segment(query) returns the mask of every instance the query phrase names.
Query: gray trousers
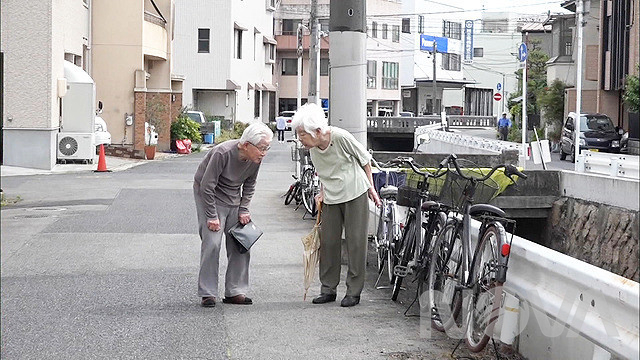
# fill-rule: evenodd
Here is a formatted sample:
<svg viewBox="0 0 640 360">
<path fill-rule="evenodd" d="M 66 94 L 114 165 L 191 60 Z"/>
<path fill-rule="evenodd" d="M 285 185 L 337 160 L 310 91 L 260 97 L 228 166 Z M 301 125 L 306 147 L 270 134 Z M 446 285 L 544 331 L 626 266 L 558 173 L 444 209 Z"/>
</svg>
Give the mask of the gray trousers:
<svg viewBox="0 0 640 360">
<path fill-rule="evenodd" d="M 348 268 L 346 280 L 347 291 L 345 295 L 354 296 L 359 296 L 363 289 L 365 281 L 365 277 L 368 222 L 369 215 L 368 210 L 368 194 L 366 193 L 354 199 L 344 203 L 328 205 L 323 203 L 321 218 L 321 244 L 319 252 L 319 276 L 321 283 L 321 294 L 336 294 L 336 288 L 340 281 L 341 261 L 342 230 L 345 229 L 345 241 L 348 258 Z"/>
<path fill-rule="evenodd" d="M 219 257 L 223 234 L 226 240 L 226 247 L 228 262 L 225 278 L 225 297 L 231 297 L 242 294 L 246 295 L 249 289 L 249 273 L 250 251 L 241 254 L 238 250 L 234 240 L 228 235 L 228 230 L 238 222 L 238 207 L 226 207 L 219 204 L 216 207 L 222 231 L 212 231 L 208 229 L 206 216 L 204 208 L 204 203 L 196 189 L 194 189 L 194 194 L 198 219 L 199 233 L 201 240 L 201 246 L 200 267 L 198 283 L 198 297 L 204 297 L 213 296 L 218 298 Z"/>
</svg>

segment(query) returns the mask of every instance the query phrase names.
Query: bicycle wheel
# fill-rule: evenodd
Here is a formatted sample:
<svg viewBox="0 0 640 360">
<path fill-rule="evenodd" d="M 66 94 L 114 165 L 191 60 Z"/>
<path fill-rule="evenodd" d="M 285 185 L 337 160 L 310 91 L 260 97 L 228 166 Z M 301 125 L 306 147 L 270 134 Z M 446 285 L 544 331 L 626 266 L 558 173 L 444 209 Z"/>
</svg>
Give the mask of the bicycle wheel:
<svg viewBox="0 0 640 360">
<path fill-rule="evenodd" d="M 295 182 L 297 183 L 292 184 L 288 190 L 285 196 L 284 204 L 287 205 L 289 205 L 294 198 L 297 191 L 297 187 L 299 186 L 299 182 Z"/>
<path fill-rule="evenodd" d="M 475 252 L 471 268 L 472 282 L 472 297 L 469 303 L 467 312 L 468 316 L 467 327 L 465 334 L 465 340 L 469 349 L 473 352 L 478 352 L 484 349 L 492 335 L 494 326 L 498 319 L 503 283 L 497 281 L 497 272 L 499 268 L 500 245 L 506 242 L 506 232 L 501 223 L 491 223 L 484 232 Z"/>
<path fill-rule="evenodd" d="M 388 254 L 388 243 L 387 241 L 389 228 L 387 226 L 387 210 L 388 212 L 386 201 L 384 201 L 382 206 L 380 207 L 380 211 L 378 219 L 378 224 L 376 233 L 375 237 L 375 241 L 377 257 L 377 266 L 378 274 L 381 274 L 384 269 L 384 266 L 387 260 Z"/>
<path fill-rule="evenodd" d="M 428 291 L 429 291 L 428 278 L 432 253 L 432 249 L 437 239 L 437 237 L 446 225 L 447 220 L 447 216 L 444 212 L 439 211 L 432 218 L 432 223 L 428 224 L 427 230 L 423 244 L 423 249 L 421 250 L 420 267 L 417 278 L 418 282 L 418 292 L 419 296 L 418 298 L 421 309 L 428 308 L 429 304 Z"/>
<path fill-rule="evenodd" d="M 398 253 L 399 259 L 398 265 L 404 268 L 405 273 L 407 271 L 406 267 L 414 254 L 414 245 L 419 232 L 415 219 L 415 215 L 410 216 L 402 238 L 402 244 Z M 404 276 L 396 275 L 393 283 L 392 296 L 392 300 L 396 301 L 400 291 Z M 394 265 L 394 273 L 396 268 Z"/>
<path fill-rule="evenodd" d="M 432 327 L 440 331 L 444 331 L 451 328 L 454 324 L 461 325 L 459 322 L 459 315 L 462 304 L 462 296 L 461 292 L 456 290 L 457 285 L 462 281 L 461 275 L 462 263 L 462 246 L 461 229 L 458 225 L 458 222 L 454 221 L 447 224 L 438 236 L 436 241 L 433 247 L 428 280 L 429 292 L 429 305 L 431 315 Z"/>
<path fill-rule="evenodd" d="M 317 189 L 315 188 L 314 181 L 315 171 L 311 168 L 307 168 L 303 173 L 301 182 L 302 184 L 302 201 L 305 208 L 307 212 L 313 216 L 315 216 L 317 211 L 315 201 L 315 196 L 317 193 Z"/>
</svg>

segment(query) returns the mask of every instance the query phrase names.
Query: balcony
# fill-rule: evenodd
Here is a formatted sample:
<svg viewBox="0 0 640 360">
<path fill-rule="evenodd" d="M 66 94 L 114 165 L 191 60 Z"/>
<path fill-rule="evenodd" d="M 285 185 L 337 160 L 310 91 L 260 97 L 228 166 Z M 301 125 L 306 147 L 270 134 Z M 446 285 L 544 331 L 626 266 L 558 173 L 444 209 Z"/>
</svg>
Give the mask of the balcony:
<svg viewBox="0 0 640 360">
<path fill-rule="evenodd" d="M 297 35 L 276 35 L 275 38 L 277 42 L 277 50 L 297 50 Z M 329 50 L 329 39 L 330 38 L 326 37 L 321 39 L 321 50 Z M 310 35 L 303 35 L 303 49 L 308 50 L 310 43 Z"/>
<path fill-rule="evenodd" d="M 160 60 L 167 60 L 167 42 L 168 36 L 164 19 L 147 12 L 145 12 L 143 27 L 143 38 L 142 40 L 143 54 L 153 59 Z"/>
</svg>

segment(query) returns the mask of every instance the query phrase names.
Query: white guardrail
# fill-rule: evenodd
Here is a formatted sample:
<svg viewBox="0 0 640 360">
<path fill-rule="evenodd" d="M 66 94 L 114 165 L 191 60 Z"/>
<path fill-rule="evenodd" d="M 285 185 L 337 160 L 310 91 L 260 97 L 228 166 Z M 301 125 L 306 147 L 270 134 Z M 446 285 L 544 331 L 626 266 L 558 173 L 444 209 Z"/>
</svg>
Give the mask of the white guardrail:
<svg viewBox="0 0 640 360">
<path fill-rule="evenodd" d="M 521 154 L 521 144 L 512 142 L 475 137 L 454 132 L 447 132 L 435 129 L 431 126 L 424 126 L 416 129 L 416 134 L 427 134 L 431 139 L 467 147 L 501 152 L 504 150 L 518 150 Z"/>
<path fill-rule="evenodd" d="M 639 306 L 640 284 L 579 260 L 520 237 L 514 235 L 500 317 L 493 336 L 505 343 L 516 346 L 520 354 L 531 360 L 590 359 L 638 359 L 640 342 L 640 310 Z M 472 241 L 476 242 L 480 223 L 472 220 Z M 370 226 L 375 223 L 376 207 L 370 203 Z"/>
<path fill-rule="evenodd" d="M 635 155 L 617 154 L 597 152 L 582 150 L 577 160 L 577 168 L 578 172 L 592 173 L 624 178 L 639 179 L 640 175 L 640 157 Z"/>
</svg>

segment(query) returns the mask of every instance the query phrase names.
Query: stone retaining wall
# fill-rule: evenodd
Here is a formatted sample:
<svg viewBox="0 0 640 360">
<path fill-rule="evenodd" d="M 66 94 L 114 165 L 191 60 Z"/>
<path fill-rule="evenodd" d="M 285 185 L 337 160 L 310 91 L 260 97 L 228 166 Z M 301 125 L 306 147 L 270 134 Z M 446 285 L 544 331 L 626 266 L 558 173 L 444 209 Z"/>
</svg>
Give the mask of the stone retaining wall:
<svg viewBox="0 0 640 360">
<path fill-rule="evenodd" d="M 564 197 L 554 202 L 548 221 L 548 231 L 545 246 L 637 282 L 640 281 L 639 266 L 639 213 L 635 211 L 577 199 Z"/>
</svg>

